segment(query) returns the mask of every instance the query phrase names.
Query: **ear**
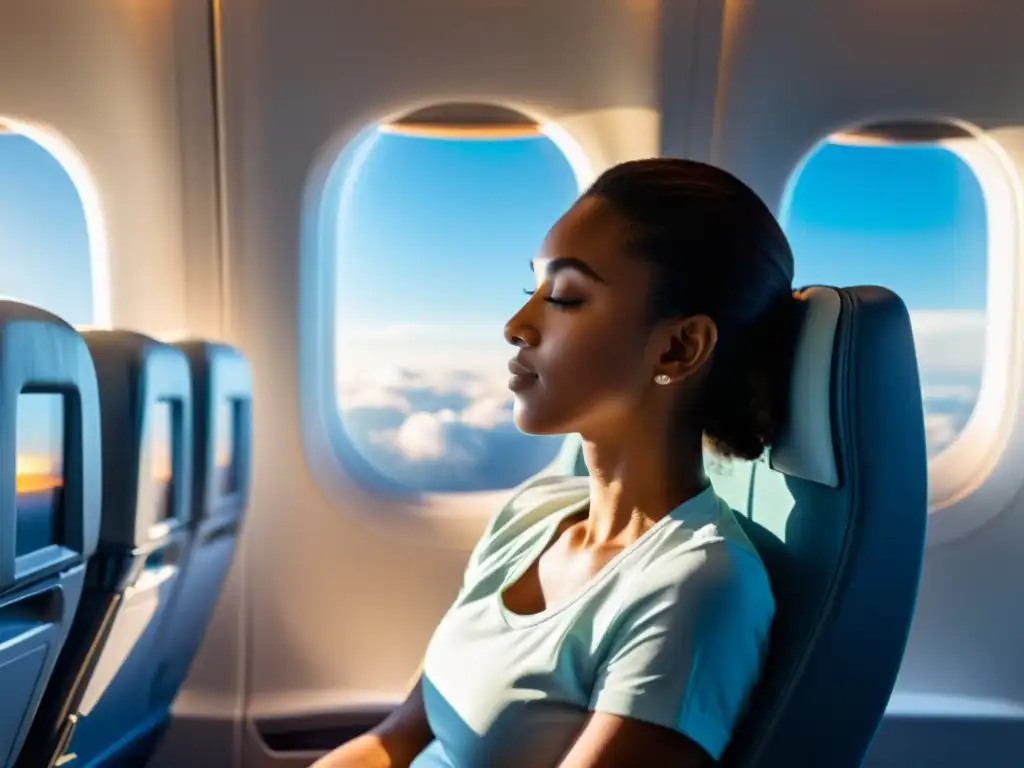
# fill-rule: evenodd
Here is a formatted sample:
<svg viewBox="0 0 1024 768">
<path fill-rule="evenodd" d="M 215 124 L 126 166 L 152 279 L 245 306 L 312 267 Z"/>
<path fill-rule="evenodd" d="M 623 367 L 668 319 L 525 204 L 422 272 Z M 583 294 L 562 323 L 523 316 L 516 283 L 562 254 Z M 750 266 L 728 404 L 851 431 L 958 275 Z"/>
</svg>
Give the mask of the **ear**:
<svg viewBox="0 0 1024 768">
<path fill-rule="evenodd" d="M 702 368 L 711 356 L 717 342 L 717 326 L 707 315 L 695 315 L 672 321 L 665 329 L 665 342 L 654 375 L 667 375 L 673 384 L 690 378 Z"/>
</svg>

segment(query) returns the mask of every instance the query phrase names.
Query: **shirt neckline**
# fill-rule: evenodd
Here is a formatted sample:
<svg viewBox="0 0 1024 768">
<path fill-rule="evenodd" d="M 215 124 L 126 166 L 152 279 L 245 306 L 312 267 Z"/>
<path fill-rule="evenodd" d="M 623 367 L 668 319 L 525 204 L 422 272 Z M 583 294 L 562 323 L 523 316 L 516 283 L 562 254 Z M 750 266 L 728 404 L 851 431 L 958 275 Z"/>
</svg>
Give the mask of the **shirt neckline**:
<svg viewBox="0 0 1024 768">
<path fill-rule="evenodd" d="M 623 562 L 634 553 L 658 531 L 665 529 L 672 522 L 682 522 L 689 518 L 708 512 L 718 498 L 711 483 L 705 489 L 683 502 L 659 520 L 633 542 L 618 553 L 595 574 L 570 598 L 533 614 L 518 614 L 507 608 L 503 596 L 506 589 L 519 580 L 551 544 L 556 531 L 563 521 L 588 505 L 590 500 L 589 495 L 571 504 L 545 521 L 542 533 L 521 560 L 519 566 L 510 572 L 493 595 L 499 615 L 506 626 L 515 629 L 533 626 L 554 617 L 578 602 L 614 573 Z"/>
</svg>

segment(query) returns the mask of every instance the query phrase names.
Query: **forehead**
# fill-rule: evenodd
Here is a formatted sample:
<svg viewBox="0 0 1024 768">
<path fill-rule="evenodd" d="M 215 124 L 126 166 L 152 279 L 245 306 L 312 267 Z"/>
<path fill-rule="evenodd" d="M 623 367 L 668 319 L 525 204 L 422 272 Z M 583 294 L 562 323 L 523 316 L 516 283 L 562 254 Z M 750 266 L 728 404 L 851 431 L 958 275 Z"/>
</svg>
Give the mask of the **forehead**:
<svg viewBox="0 0 1024 768">
<path fill-rule="evenodd" d="M 644 271 L 641 260 L 629 257 L 626 251 L 628 231 L 628 223 L 611 209 L 605 202 L 595 197 L 582 197 L 554 225 L 545 239 L 541 259 L 573 258 L 584 261 L 609 282 L 615 275 L 627 275 Z"/>
</svg>

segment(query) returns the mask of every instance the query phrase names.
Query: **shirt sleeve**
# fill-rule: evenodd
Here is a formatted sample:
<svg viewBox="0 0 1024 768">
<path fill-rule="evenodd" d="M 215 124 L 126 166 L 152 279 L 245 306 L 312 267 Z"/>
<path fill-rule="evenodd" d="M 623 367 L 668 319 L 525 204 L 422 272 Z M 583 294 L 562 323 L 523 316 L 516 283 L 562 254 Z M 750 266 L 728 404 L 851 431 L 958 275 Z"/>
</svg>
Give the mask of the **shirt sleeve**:
<svg viewBox="0 0 1024 768">
<path fill-rule="evenodd" d="M 612 636 L 610 648 L 597 673 L 590 709 L 644 721 L 678 731 L 697 743 L 715 760 L 719 759 L 760 675 L 775 605 L 762 563 L 749 552 L 724 544 L 686 553 L 687 562 L 673 564 L 676 576 L 662 579 L 661 585 L 639 591 L 646 596 L 626 608 Z"/>
<path fill-rule="evenodd" d="M 520 503 L 523 495 L 536 486 L 550 483 L 559 479 L 544 476 L 530 477 L 511 492 L 504 504 L 491 516 L 482 534 L 473 547 L 465 568 L 457 600 L 476 582 L 485 563 L 495 552 L 505 538 L 503 534 L 513 521 L 515 517 L 523 511 Z"/>
<path fill-rule="evenodd" d="M 459 602 L 465 595 L 472 585 L 476 583 L 481 564 L 485 557 L 493 540 L 494 532 L 497 523 L 504 511 L 504 507 L 492 517 L 480 538 L 476 542 L 467 561 L 455 603 Z"/>
</svg>

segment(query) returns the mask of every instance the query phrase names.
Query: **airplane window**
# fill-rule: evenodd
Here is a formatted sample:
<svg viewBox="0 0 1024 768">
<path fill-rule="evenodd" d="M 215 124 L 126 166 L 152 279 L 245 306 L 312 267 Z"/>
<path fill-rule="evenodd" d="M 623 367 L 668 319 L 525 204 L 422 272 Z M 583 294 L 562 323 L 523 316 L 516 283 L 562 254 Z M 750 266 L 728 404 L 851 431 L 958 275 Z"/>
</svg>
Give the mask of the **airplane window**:
<svg viewBox="0 0 1024 768">
<path fill-rule="evenodd" d="M 809 157 L 792 187 L 785 224 L 796 256 L 796 285 L 819 283 L 838 285 L 877 284 L 895 291 L 904 299 L 911 313 L 923 393 L 929 459 L 950 445 L 966 425 L 977 402 L 984 361 L 988 243 L 986 208 L 981 186 L 969 166 L 955 153 L 939 145 L 888 146 L 825 142 Z"/>
<path fill-rule="evenodd" d="M 528 264 L 551 224 L 570 206 L 580 191 L 574 170 L 559 148 L 542 131 L 487 133 L 460 138 L 379 129 L 370 133 L 357 171 L 353 165 L 344 183 L 352 185 L 342 199 L 338 225 L 336 394 L 343 427 L 349 439 L 379 474 L 405 488 L 425 492 L 487 491 L 512 487 L 552 462 L 562 438 L 523 436 L 513 425 L 506 364 L 512 350 L 503 339 L 503 325 L 524 301 L 522 289 L 530 279 Z"/>
<path fill-rule="evenodd" d="M 59 161 L 31 138 L 5 130 L 0 123 L 0 296 L 32 304 L 53 312 L 72 324 L 89 324 L 97 321 L 93 316 L 93 293 L 90 246 L 83 204 L 74 183 Z"/>
</svg>

